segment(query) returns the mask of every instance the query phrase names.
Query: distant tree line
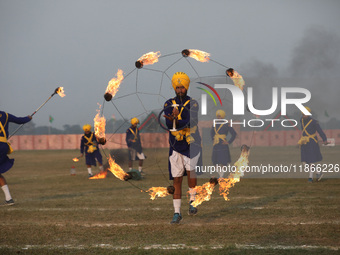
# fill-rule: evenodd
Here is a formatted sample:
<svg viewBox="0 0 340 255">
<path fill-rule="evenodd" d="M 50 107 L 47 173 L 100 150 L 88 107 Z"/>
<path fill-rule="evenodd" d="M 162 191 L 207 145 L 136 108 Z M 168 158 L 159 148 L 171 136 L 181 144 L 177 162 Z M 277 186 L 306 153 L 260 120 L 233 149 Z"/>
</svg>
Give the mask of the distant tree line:
<svg viewBox="0 0 340 255">
<path fill-rule="evenodd" d="M 52 126 L 54 125 L 48 126 L 37 126 L 32 119 L 32 121 L 25 124 L 15 135 L 37 135 L 60 134 L 83 134 L 84 132 L 81 125 L 77 124 L 75 125 L 71 125 L 65 124 L 62 129 L 56 128 Z M 130 126 L 130 123 L 123 120 L 115 120 L 111 119 L 106 122 L 106 133 L 125 133 L 127 128 Z M 10 122 L 9 127 L 9 134 L 11 134 L 20 126 Z M 93 124 L 92 125 L 93 128 Z"/>
<path fill-rule="evenodd" d="M 38 126 L 32 121 L 25 124 L 15 135 L 36 135 L 59 134 L 82 134 L 83 130 L 81 125 L 71 125 L 65 124 L 62 129 L 55 128 L 52 126 Z M 129 121 L 121 120 L 115 120 L 111 119 L 107 120 L 106 124 L 105 133 L 125 133 L 130 125 Z M 157 132 L 164 132 L 155 119 L 151 119 L 148 123 L 146 123 L 141 131 L 142 133 L 151 132 L 149 133 Z M 333 117 L 326 122 L 320 122 L 321 127 L 324 129 L 340 129 L 340 120 Z M 275 122 L 273 127 L 269 127 L 268 130 L 292 130 L 295 128 L 283 128 L 280 123 Z M 298 121 L 298 128 L 301 129 L 300 121 L 301 115 L 300 113 L 296 113 L 291 116 L 287 116 L 287 118 L 294 119 Z M 14 124 L 10 122 L 9 129 L 9 133 L 12 134 L 16 129 L 19 125 Z M 257 129 L 259 131 L 264 130 L 268 124 L 272 123 L 264 121 L 265 125 L 261 128 Z M 244 128 L 241 127 L 241 130 L 248 131 L 254 130 L 248 126 Z M 317 115 L 313 114 L 314 119 L 318 119 Z M 258 123 L 253 124 L 258 126 Z M 281 117 L 281 120 L 285 119 Z"/>
</svg>

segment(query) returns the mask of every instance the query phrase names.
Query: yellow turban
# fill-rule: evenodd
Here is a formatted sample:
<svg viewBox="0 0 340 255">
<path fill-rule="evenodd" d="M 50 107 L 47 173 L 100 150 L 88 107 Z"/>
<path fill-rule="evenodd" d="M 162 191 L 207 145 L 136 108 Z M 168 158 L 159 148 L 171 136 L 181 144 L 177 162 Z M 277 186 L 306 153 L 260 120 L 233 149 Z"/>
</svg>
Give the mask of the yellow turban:
<svg viewBox="0 0 340 255">
<path fill-rule="evenodd" d="M 86 123 L 83 127 L 83 129 L 86 133 L 86 131 L 91 131 L 91 127 L 92 129 L 91 125 L 87 124 Z"/>
<path fill-rule="evenodd" d="M 132 118 L 131 121 L 131 125 L 139 124 L 139 119 L 137 118 Z"/>
<path fill-rule="evenodd" d="M 171 82 L 172 80 L 172 85 L 174 89 L 179 86 L 183 86 L 188 90 L 190 82 L 190 79 L 186 73 L 182 72 L 176 72 L 173 76 Z"/>
<path fill-rule="evenodd" d="M 223 120 L 226 116 L 226 114 L 223 110 L 219 109 L 221 110 L 217 110 L 216 113 L 216 117 L 219 117 L 220 116 Z"/>
</svg>

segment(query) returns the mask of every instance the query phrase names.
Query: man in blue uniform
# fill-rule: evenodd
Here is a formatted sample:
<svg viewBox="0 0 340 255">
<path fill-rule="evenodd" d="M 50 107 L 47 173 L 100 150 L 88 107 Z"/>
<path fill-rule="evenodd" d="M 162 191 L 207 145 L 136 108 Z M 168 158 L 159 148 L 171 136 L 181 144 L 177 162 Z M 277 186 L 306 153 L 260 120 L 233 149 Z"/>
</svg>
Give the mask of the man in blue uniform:
<svg viewBox="0 0 340 255">
<path fill-rule="evenodd" d="M 31 116 L 23 117 L 17 117 L 11 114 L 1 111 L 0 112 L 0 185 L 5 195 L 5 203 L 1 205 L 14 205 L 14 202 L 11 196 L 6 180 L 2 174 L 6 172 L 11 169 L 14 163 L 14 159 L 9 159 L 7 155 L 13 151 L 9 144 L 7 139 L 8 137 L 8 123 L 11 122 L 18 124 L 24 124 L 30 121 L 32 118 Z"/>
<path fill-rule="evenodd" d="M 83 157 L 85 151 L 85 156 L 88 173 L 88 176 L 91 177 L 93 176 L 91 166 L 96 166 L 96 161 L 98 161 L 98 164 L 101 172 L 103 172 L 102 157 L 102 156 L 99 150 L 98 145 L 97 139 L 95 135 L 91 130 L 91 125 L 87 124 L 83 126 L 84 134 L 81 139 L 81 143 L 80 148 L 81 153 L 80 157 Z"/>
<path fill-rule="evenodd" d="M 189 215 L 194 215 L 197 213 L 197 209 L 190 204 L 195 200 L 195 192 L 193 188 L 197 185 L 197 181 L 196 177 L 195 168 L 199 163 L 201 155 L 201 139 L 197 125 L 198 121 L 198 115 L 199 107 L 197 101 L 188 96 L 187 93 L 189 87 L 190 81 L 189 77 L 183 72 L 176 72 L 172 78 L 172 85 L 177 96 L 168 100 L 164 103 L 164 116 L 166 119 L 166 125 L 170 131 L 169 136 L 170 149 L 169 150 L 169 169 L 170 179 L 173 179 L 173 185 L 175 189 L 173 196 L 174 215 L 171 224 L 177 224 L 181 221 L 182 217 L 180 209 L 181 207 L 182 185 L 183 176 L 187 175 L 190 195 Z"/>
<path fill-rule="evenodd" d="M 327 138 L 325 134 L 321 128 L 318 121 L 314 119 L 309 116 L 303 114 L 301 120 L 302 132 L 302 136 L 298 143 L 301 147 L 301 162 L 305 162 L 305 163 L 310 165 L 310 169 L 313 164 L 322 160 L 322 156 L 320 150 L 318 142 L 318 138 L 315 132 L 318 132 L 322 139 L 324 144 L 327 145 Z M 317 181 L 320 181 L 323 175 L 319 169 L 316 175 Z M 308 180 L 311 184 L 313 181 L 313 175 L 314 171 L 310 170 L 309 178 Z M 309 107 L 305 107 L 310 113 L 311 111 Z M 313 169 L 316 170 L 318 169 Z"/>
<path fill-rule="evenodd" d="M 139 122 L 138 118 L 132 118 L 131 120 L 131 124 L 130 128 L 127 129 L 126 134 L 126 142 L 128 147 L 129 153 L 129 169 L 131 172 L 133 164 L 133 161 L 138 160 L 139 160 L 139 166 L 138 170 L 142 175 L 142 171 L 143 161 L 145 158 L 145 156 L 142 149 L 141 140 L 139 130 L 136 126 L 140 123 Z"/>
<path fill-rule="evenodd" d="M 237 134 L 236 133 L 234 129 L 227 124 L 223 123 L 224 124 L 216 124 L 215 127 L 212 127 L 211 132 L 211 136 L 213 140 L 213 144 L 212 161 L 214 165 L 217 165 L 226 166 L 231 163 L 231 158 L 229 148 L 229 144 L 231 144 L 235 139 Z M 226 113 L 222 110 L 218 110 L 217 109 L 216 114 L 217 119 L 225 119 L 226 115 Z M 218 173 L 220 178 L 223 178 L 224 172 L 222 171 Z M 227 137 L 229 133 L 230 131 L 231 137 L 228 142 Z"/>
</svg>

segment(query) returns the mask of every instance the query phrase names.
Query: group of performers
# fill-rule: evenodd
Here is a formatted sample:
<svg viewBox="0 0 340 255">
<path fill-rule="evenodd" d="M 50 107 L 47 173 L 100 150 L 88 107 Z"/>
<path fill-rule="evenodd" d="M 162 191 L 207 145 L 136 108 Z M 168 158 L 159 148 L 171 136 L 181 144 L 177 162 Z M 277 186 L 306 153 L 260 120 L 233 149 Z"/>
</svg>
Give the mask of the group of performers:
<svg viewBox="0 0 340 255">
<path fill-rule="evenodd" d="M 96 166 L 96 162 L 98 162 L 100 173 L 104 172 L 102 160 L 102 156 L 99 150 L 98 145 L 98 140 L 95 134 L 91 131 L 92 127 L 88 124 L 83 125 L 84 134 L 81 138 L 80 150 L 81 154 L 78 158 L 82 158 L 85 153 L 85 159 L 88 172 L 88 177 L 92 177 L 93 175 L 91 166 Z M 129 168 L 129 171 L 133 171 L 133 160 L 139 160 L 138 175 L 142 175 L 146 174 L 142 171 L 143 161 L 145 158 L 142 147 L 140 134 L 137 126 L 139 122 L 138 118 L 131 118 L 131 125 L 126 131 L 126 143 L 128 147 L 128 156 L 129 160 L 128 164 Z"/>
<path fill-rule="evenodd" d="M 190 83 L 188 75 L 182 72 L 176 72 L 173 76 L 171 82 L 176 96 L 167 100 L 164 104 L 163 108 L 166 125 L 169 131 L 169 175 L 175 189 L 173 197 L 174 214 L 170 224 L 178 224 L 182 219 L 181 208 L 182 186 L 183 177 L 187 175 L 190 198 L 188 214 L 193 215 L 197 214 L 197 208 L 192 205 L 196 195 L 194 189 L 197 184 L 196 171 L 195 173 L 196 166 L 201 165 L 202 151 L 201 137 L 199 132 L 198 123 L 198 118 L 199 106 L 197 101 L 187 95 Z M 312 164 L 322 160 L 322 156 L 320 150 L 316 133 L 318 132 L 325 144 L 327 144 L 327 138 L 317 121 L 309 116 L 303 115 L 301 119 L 302 131 L 302 137 L 299 142 L 301 149 L 301 161 L 307 164 Z M 10 151 L 10 146 L 7 139 L 8 135 L 8 122 L 23 124 L 31 120 L 31 115 L 23 118 L 18 118 L 10 114 L 0 111 L 0 184 L 2 189 L 5 194 L 5 204 L 10 205 L 14 204 L 5 179 L 2 174 L 9 170 L 13 165 L 14 159 L 9 159 L 7 155 Z M 220 165 L 227 166 L 231 161 L 231 159 L 228 145 L 232 143 L 237 135 L 234 129 L 228 124 L 218 124 L 211 129 L 211 136 L 213 143 L 212 161 L 214 165 Z M 81 158 L 85 154 L 87 168 L 89 177 L 93 176 L 91 166 L 96 166 L 97 161 L 100 169 L 103 172 L 102 157 L 99 151 L 98 144 L 95 134 L 91 130 L 91 126 L 87 124 L 83 126 L 84 134 L 81 139 L 80 152 L 81 150 Z M 132 170 L 132 161 L 139 160 L 139 166 L 138 171 L 142 173 L 143 160 L 146 159 L 142 149 L 141 139 L 138 128 L 139 121 L 136 117 L 131 120 L 131 125 L 126 132 L 126 141 L 129 151 L 129 170 Z M 222 110 L 216 111 L 216 118 L 225 119 L 226 113 Z M 309 177 L 309 182 L 313 182 L 313 171 Z M 321 173 L 317 173 L 317 181 L 322 178 Z M 231 138 L 227 140 L 229 133 Z M 222 172 L 220 177 L 223 177 Z"/>
<path fill-rule="evenodd" d="M 184 72 L 178 72 L 173 75 L 171 82 L 176 96 L 166 101 L 164 105 L 164 115 L 169 132 L 169 169 L 170 179 L 173 179 L 173 185 L 175 189 L 173 197 L 174 214 L 170 224 L 179 224 L 182 219 L 181 208 L 182 185 L 183 177 L 187 175 L 190 198 L 188 214 L 193 215 L 197 214 L 197 209 L 191 204 L 195 199 L 195 192 L 194 188 L 197 183 L 195 167 L 201 165 L 202 148 L 201 139 L 197 125 L 199 107 L 197 101 L 187 95 L 190 83 L 189 77 Z M 301 119 L 302 131 L 302 137 L 299 142 L 301 150 L 301 162 L 308 164 L 312 164 L 322 160 L 322 156 L 320 150 L 316 133 L 317 131 L 322 139 L 324 144 L 327 144 L 327 139 L 318 122 L 309 116 L 303 115 Z M 227 124 L 217 124 L 211 131 L 211 137 L 213 141 L 213 146 L 212 161 L 214 165 L 227 166 L 231 161 L 229 146 L 235 139 L 237 134 L 233 128 Z M 226 113 L 222 110 L 216 111 L 216 117 L 220 119 L 225 119 Z M 310 171 L 309 182 L 313 182 L 313 171 Z M 320 181 L 322 177 L 321 172 L 317 172 L 317 180 Z M 226 140 L 229 133 L 232 137 L 228 140 Z M 219 177 L 223 177 L 223 172 L 221 172 Z"/>
</svg>

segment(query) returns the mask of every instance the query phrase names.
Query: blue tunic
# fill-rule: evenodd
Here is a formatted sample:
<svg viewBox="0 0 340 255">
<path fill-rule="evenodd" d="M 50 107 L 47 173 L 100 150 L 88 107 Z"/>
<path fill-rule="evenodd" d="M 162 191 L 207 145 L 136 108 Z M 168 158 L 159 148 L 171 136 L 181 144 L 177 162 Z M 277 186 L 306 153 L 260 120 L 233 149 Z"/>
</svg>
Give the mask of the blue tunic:
<svg viewBox="0 0 340 255">
<path fill-rule="evenodd" d="M 171 115 L 173 110 L 172 103 L 173 105 L 173 99 L 178 105 L 179 103 L 178 109 L 181 113 L 181 120 L 178 120 L 178 125 L 177 123 L 176 129 L 180 130 L 186 127 L 192 128 L 196 126 L 197 128 L 198 120 L 198 116 L 199 106 L 196 100 L 193 99 L 188 96 L 182 100 L 177 96 L 166 101 L 164 105 L 164 115 Z M 196 131 L 190 134 L 195 141 L 189 144 L 186 140 L 186 137 L 179 141 L 175 137 L 170 131 L 169 134 L 169 142 L 170 146 L 169 151 L 169 157 L 171 156 L 174 150 L 181 154 L 190 158 L 194 158 L 196 156 L 200 153 L 200 157 L 198 165 L 202 165 L 202 153 L 201 138 L 198 127 Z M 165 118 L 168 129 L 173 129 L 173 122 Z M 171 174 L 171 165 L 169 160 L 169 164 L 168 162 L 170 180 L 174 179 Z M 189 100 L 186 106 L 183 105 Z M 187 175 L 185 170 L 184 175 Z M 200 173 L 195 172 L 199 175 Z"/>
<path fill-rule="evenodd" d="M 142 148 L 140 134 L 138 128 L 136 127 L 131 126 L 126 132 L 126 142 L 128 147 L 131 148 L 135 149 L 138 153 L 142 153 Z M 135 141 L 130 141 L 133 140 Z"/>
<path fill-rule="evenodd" d="M 7 155 L 9 148 L 8 144 L 4 142 L 0 142 L 0 174 L 6 172 L 10 169 L 11 169 L 14 163 L 14 159 L 9 159 Z M 17 117 L 13 115 L 9 114 L 6 115 L 6 113 L 2 111 L 0 111 L 0 120 L 2 125 L 3 125 L 5 132 L 6 138 L 8 138 L 8 123 L 11 122 L 18 124 L 24 124 L 32 120 L 28 117 Z M 4 135 L 0 129 L 0 136 L 4 138 Z"/>
<path fill-rule="evenodd" d="M 315 135 L 315 140 L 311 138 L 310 138 L 308 143 L 303 145 L 301 145 L 301 162 L 305 162 L 308 164 L 318 162 L 322 160 L 322 156 L 321 154 L 319 145 L 317 141 L 318 141 L 318 137 Z M 323 141 L 327 141 L 327 138 L 325 134 L 322 130 L 318 122 L 310 117 L 306 119 L 301 118 L 301 121 L 302 129 L 303 131 L 303 126 L 306 126 L 309 121 L 312 120 L 310 124 L 306 127 L 306 130 L 302 132 L 302 136 L 305 136 L 316 134 L 316 131 L 320 135 Z M 308 134 L 305 132 L 307 130 Z"/>
<path fill-rule="evenodd" d="M 95 135 L 93 132 L 93 136 L 90 143 L 88 143 L 88 141 L 85 137 L 86 135 L 89 139 L 92 133 L 91 131 L 88 135 L 86 134 L 83 135 L 81 139 L 81 141 L 80 150 L 82 155 L 85 152 L 86 165 L 91 165 L 96 166 L 96 159 L 101 165 L 102 163 L 102 156 L 99 150 L 97 140 Z M 91 147 L 91 145 L 95 146 L 96 150 L 94 152 L 90 153 L 88 151 L 90 145 Z"/>
<path fill-rule="evenodd" d="M 219 138 L 219 143 L 215 144 L 213 147 L 212 157 L 212 161 L 214 165 L 219 164 L 227 166 L 231 161 L 231 158 L 228 144 L 223 144 L 223 140 Z M 228 125 L 230 124 L 218 124 L 214 127 L 216 128 L 212 127 L 211 132 L 211 136 L 213 141 L 216 134 L 216 132 L 221 135 L 225 135 L 227 136 L 230 131 L 231 137 L 228 142 L 230 145 L 235 139 L 237 134 L 233 128 Z"/>
</svg>

